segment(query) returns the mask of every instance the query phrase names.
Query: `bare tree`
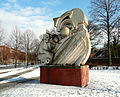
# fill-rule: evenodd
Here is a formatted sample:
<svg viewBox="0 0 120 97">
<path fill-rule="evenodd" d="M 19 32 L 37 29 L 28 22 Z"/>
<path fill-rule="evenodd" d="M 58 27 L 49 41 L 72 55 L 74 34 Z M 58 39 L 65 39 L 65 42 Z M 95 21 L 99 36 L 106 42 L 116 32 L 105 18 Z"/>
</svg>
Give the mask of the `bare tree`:
<svg viewBox="0 0 120 97">
<path fill-rule="evenodd" d="M 112 40 L 111 38 L 112 44 L 111 43 L 112 48 L 113 56 L 116 57 L 120 56 L 118 54 L 119 50 L 120 38 L 120 20 L 119 20 L 113 32 L 114 33 L 111 33 Z"/>
<path fill-rule="evenodd" d="M 24 51 L 25 51 L 26 55 L 26 61 L 27 67 L 30 59 L 30 54 L 34 46 L 33 42 L 35 38 L 35 36 L 32 30 L 27 30 L 22 34 L 21 41 L 21 46 Z"/>
<path fill-rule="evenodd" d="M 3 43 L 4 37 L 4 30 L 1 24 L 1 20 L 0 22 L 0 45 L 4 44 Z M 2 46 L 0 49 L 0 52 L 1 64 L 4 64 L 4 54 Z"/>
<path fill-rule="evenodd" d="M 16 69 L 18 58 L 18 51 L 20 48 L 20 41 L 21 33 L 20 29 L 16 26 L 13 31 L 11 35 L 9 40 L 8 41 L 7 45 L 10 46 L 10 47 L 15 49 L 14 55 L 15 59 L 15 67 Z"/>
<path fill-rule="evenodd" d="M 35 64 L 37 63 L 38 59 L 38 54 L 39 50 L 40 40 L 36 39 L 34 39 L 32 43 L 31 56 L 32 54 L 31 58 L 32 62 L 33 60 Z"/>
<path fill-rule="evenodd" d="M 88 21 L 88 26 L 87 27 L 89 34 L 90 32 L 90 36 L 91 44 L 92 48 L 95 48 L 95 46 L 100 45 L 101 41 L 103 37 L 99 27 L 98 28 L 97 24 L 93 23 L 93 21 Z"/>
<path fill-rule="evenodd" d="M 110 35 L 115 26 L 117 22 L 120 18 L 119 19 L 120 4 L 120 0 L 91 0 L 91 5 L 90 9 L 91 7 L 90 14 L 91 18 L 96 22 L 98 23 L 101 28 L 101 30 L 105 32 L 107 34 L 108 38 L 108 55 L 109 55 L 108 57 L 109 61 L 109 65 L 112 65 L 111 55 L 110 42 L 111 38 L 110 40 Z"/>
<path fill-rule="evenodd" d="M 1 23 L 1 20 L 0 23 L 0 45 L 3 44 L 4 41 L 3 41 L 5 38 L 5 33 Z"/>
</svg>

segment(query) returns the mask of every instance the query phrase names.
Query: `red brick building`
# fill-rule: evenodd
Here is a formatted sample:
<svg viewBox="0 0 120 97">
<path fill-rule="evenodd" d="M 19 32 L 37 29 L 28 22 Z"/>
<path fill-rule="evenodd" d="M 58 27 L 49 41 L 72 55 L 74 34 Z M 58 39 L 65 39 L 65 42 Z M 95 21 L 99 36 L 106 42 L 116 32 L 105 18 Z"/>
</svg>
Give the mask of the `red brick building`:
<svg viewBox="0 0 120 97">
<path fill-rule="evenodd" d="M 16 55 L 16 50 L 7 46 L 0 46 L 0 64 L 11 64 L 15 63 Z M 17 50 L 17 63 L 24 63 L 25 61 L 25 52 L 23 52 L 19 50 Z"/>
</svg>

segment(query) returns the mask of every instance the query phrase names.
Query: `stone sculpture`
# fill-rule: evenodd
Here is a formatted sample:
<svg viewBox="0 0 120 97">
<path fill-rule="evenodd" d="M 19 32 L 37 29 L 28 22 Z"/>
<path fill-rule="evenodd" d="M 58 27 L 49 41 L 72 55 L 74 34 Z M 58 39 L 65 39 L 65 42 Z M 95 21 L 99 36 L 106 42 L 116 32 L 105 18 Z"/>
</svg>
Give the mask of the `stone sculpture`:
<svg viewBox="0 0 120 97">
<path fill-rule="evenodd" d="M 87 24 L 88 26 L 88 21 L 86 16 L 80 9 L 76 8 L 77 9 L 73 9 L 70 11 L 66 12 L 62 15 L 60 17 L 52 19 L 54 20 L 54 27 L 55 25 L 57 32 L 60 34 L 52 34 L 48 33 L 44 34 L 43 38 L 40 44 L 39 52 L 38 56 L 41 61 L 42 64 L 62 65 L 66 65 L 68 64 L 77 66 L 84 65 L 88 59 L 91 51 L 91 46 L 89 37 L 90 37 L 88 32 L 86 28 Z"/>
</svg>

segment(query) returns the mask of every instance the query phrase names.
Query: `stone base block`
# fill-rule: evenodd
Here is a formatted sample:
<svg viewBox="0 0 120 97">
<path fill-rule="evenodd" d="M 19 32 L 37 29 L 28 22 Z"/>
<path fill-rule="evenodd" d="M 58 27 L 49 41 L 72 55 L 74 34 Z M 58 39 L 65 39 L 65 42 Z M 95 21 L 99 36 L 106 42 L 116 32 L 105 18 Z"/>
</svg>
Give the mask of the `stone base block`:
<svg viewBox="0 0 120 97">
<path fill-rule="evenodd" d="M 54 66 L 50 65 L 48 66 L 40 66 L 40 83 L 51 84 L 59 85 L 72 86 L 77 86 L 84 87 L 88 84 L 89 80 L 89 67 L 87 65 L 83 66 L 73 66 L 75 67 L 71 66 Z"/>
</svg>

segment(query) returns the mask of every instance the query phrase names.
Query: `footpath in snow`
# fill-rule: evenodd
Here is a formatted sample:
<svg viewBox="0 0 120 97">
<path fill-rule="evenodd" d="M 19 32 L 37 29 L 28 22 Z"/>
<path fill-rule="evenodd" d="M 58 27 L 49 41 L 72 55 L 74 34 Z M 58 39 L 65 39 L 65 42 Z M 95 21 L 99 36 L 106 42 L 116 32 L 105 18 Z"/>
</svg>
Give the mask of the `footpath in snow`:
<svg viewBox="0 0 120 97">
<path fill-rule="evenodd" d="M 90 81 L 87 87 L 84 88 L 71 86 L 62 86 L 58 85 L 42 84 L 41 85 L 40 80 L 35 80 L 30 82 L 22 83 L 19 84 L 14 87 L 10 88 L 6 88 L 5 90 L 0 93 L 0 97 L 120 97 L 120 70 L 90 70 L 89 75 L 90 73 Z M 39 70 L 35 70 L 36 73 L 35 74 L 37 74 Z M 36 76 L 34 74 L 32 75 Z"/>
<path fill-rule="evenodd" d="M 0 70 L 0 89 L 2 85 L 5 84 L 12 82 L 14 82 L 19 81 L 20 83 L 20 81 L 30 79 L 39 78 L 40 74 L 39 71 L 40 73 L 39 65 L 35 65 L 35 66 L 25 68 L 27 67 L 24 67 L 16 68 L 8 69 Z"/>
</svg>

